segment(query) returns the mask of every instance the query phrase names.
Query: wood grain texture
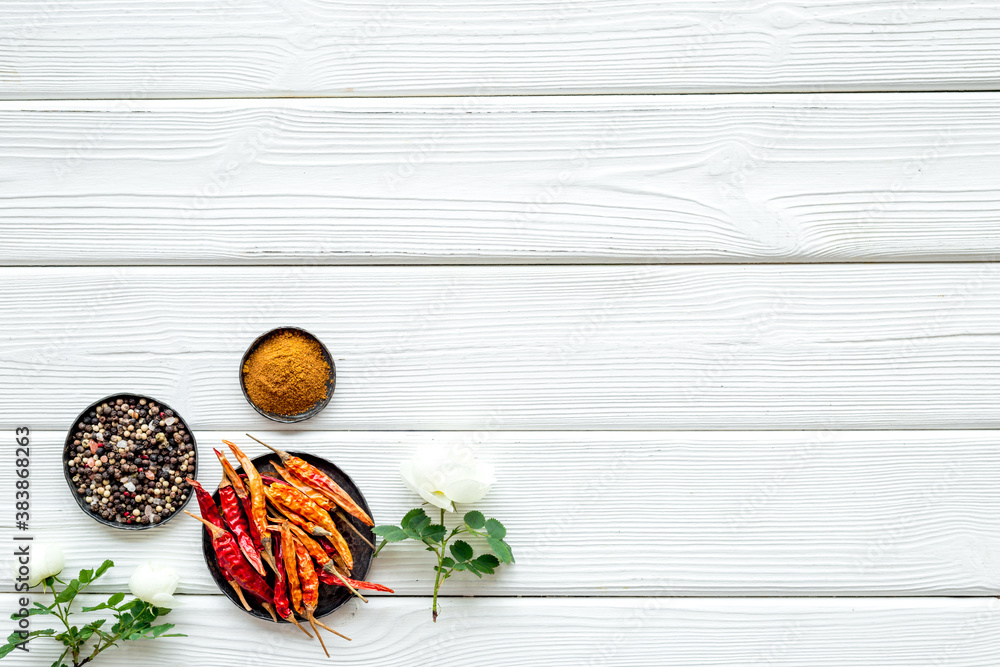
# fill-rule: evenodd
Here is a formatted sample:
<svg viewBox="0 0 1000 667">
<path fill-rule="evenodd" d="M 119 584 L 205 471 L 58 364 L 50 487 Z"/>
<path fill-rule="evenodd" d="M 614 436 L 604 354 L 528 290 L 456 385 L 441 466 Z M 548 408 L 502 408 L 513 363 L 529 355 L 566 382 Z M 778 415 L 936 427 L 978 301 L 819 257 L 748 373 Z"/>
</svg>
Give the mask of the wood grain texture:
<svg viewBox="0 0 1000 667">
<path fill-rule="evenodd" d="M 125 390 L 147 393 L 179 409 L 194 429 L 258 429 L 271 425 L 244 401 L 236 381 L 241 354 L 258 333 L 291 323 L 315 332 L 331 350 L 338 367 L 338 389 L 328 409 L 296 429 L 443 430 L 686 429 L 690 430 L 998 428 L 1000 415 L 1000 264 L 835 265 L 635 267 L 410 267 L 10 268 L 0 270 L 0 425 L 60 429 L 91 400 Z"/>
<path fill-rule="evenodd" d="M 927 3 L 878 0 L 824 1 L 660 0 L 655 2 L 552 0 L 514 4 L 491 1 L 449 0 L 429 5 L 386 0 L 248 0 L 176 0 L 154 3 L 131 0 L 78 0 L 72 3 L 7 1 L 0 10 L 3 38 L 0 42 L 0 92 L 6 98 L 43 98 L 364 95 L 435 95 L 710 91 L 913 90 L 995 89 L 1000 79 L 1000 11 L 994 3 L 963 0 Z"/>
<path fill-rule="evenodd" d="M 367 497 L 377 523 L 393 523 L 421 501 L 400 480 L 397 466 L 425 442 L 470 445 L 497 466 L 499 483 L 477 508 L 504 521 L 518 563 L 485 580 L 457 574 L 445 587 L 450 595 L 724 596 L 825 595 L 995 595 L 1000 594 L 1000 519 L 997 514 L 1000 457 L 994 432 L 761 432 L 757 433 L 489 432 L 426 433 L 256 432 L 264 441 L 294 451 L 307 451 L 333 460 L 353 477 Z M 33 534 L 37 540 L 64 543 L 71 571 L 111 557 L 117 565 L 100 590 L 124 586 L 134 567 L 148 558 L 166 559 L 183 572 L 183 593 L 218 593 L 201 556 L 201 525 L 183 516 L 156 530 L 135 534 L 102 527 L 77 509 L 63 478 L 59 459 L 64 432 L 35 432 L 32 445 Z M 427 595 L 433 586 L 431 555 L 410 543 L 389 546 L 375 562 L 370 577 L 404 595 Z M 243 444 L 250 454 L 264 451 L 238 431 L 199 431 L 200 479 L 211 489 L 221 477 L 211 449 L 225 437 Z M 13 488 L 13 450 L 0 465 L 0 488 Z M 4 517 L 0 537 L 10 543 L 13 516 Z"/>
<path fill-rule="evenodd" d="M 1000 236 L 1000 94 L 817 95 L 802 95 L 278 101 L 0 103 L 0 254 L 0 265 L 118 264 L 321 264 L 802 262 L 995 260 Z"/>
<path fill-rule="evenodd" d="M 502 667 L 540 664 L 566 666 L 691 666 L 744 667 L 750 665 L 834 667 L 920 667 L 945 664 L 954 667 L 993 667 L 1000 658 L 1000 604 L 994 599 L 739 600 L 727 599 L 671 600 L 629 599 L 447 599 L 438 624 L 431 623 L 428 599 L 375 599 L 366 606 L 354 603 L 327 617 L 326 622 L 354 639 L 351 643 L 326 639 L 335 663 L 347 665 L 402 664 L 422 666 L 468 664 Z M 103 665 L 147 665 L 151 667 L 242 665 L 261 667 L 279 662 L 292 667 L 312 667 L 324 659 L 320 647 L 293 628 L 251 619 L 220 596 L 189 597 L 167 618 L 189 637 L 130 643 L 101 655 Z M 53 646 L 37 643 L 30 654 L 7 658 L 10 666 L 48 664 L 58 656 Z M 14 608 L 13 595 L 0 595 L 5 610 Z M 86 605 L 98 600 L 96 596 L 82 596 Z"/>
</svg>

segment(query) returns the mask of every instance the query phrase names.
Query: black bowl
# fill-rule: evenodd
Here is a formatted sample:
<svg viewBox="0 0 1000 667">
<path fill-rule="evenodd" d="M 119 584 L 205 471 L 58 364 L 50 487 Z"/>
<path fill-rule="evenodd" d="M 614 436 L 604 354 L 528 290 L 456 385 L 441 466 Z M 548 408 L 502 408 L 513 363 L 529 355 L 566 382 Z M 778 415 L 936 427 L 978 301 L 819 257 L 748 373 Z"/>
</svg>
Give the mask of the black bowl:
<svg viewBox="0 0 1000 667">
<path fill-rule="evenodd" d="M 304 421 L 318 414 L 330 401 L 334 392 L 336 383 L 336 369 L 334 361 L 327 348 L 315 335 L 301 328 L 288 326 L 273 329 L 257 337 L 246 350 L 240 362 L 239 371 L 239 382 L 244 398 L 258 413 L 271 420 L 283 423 L 294 423 Z M 292 331 L 300 333 L 318 343 L 323 357 L 330 369 L 326 386 L 326 397 L 320 400 L 304 412 L 293 415 L 285 415 L 264 410 L 253 402 L 248 393 L 246 387 L 243 369 L 250 355 L 266 340 L 272 336 L 285 331 Z"/>
<path fill-rule="evenodd" d="M 326 474 L 357 502 L 360 507 L 371 517 L 371 510 L 360 490 L 350 477 L 337 466 L 323 458 L 300 452 L 288 452 L 293 455 L 303 459 Z M 353 555 L 354 567 L 349 576 L 357 580 L 364 580 L 367 576 L 373 557 L 374 550 L 353 531 L 345 527 L 341 532 Z M 245 611 L 244 607 L 218 566 L 213 546 L 207 528 L 203 533 L 203 554 L 213 579 L 222 593 L 236 606 Z M 319 603 L 313 615 L 320 617 L 331 613 L 346 603 L 353 595 L 347 588 L 319 583 Z M 252 459 L 254 467 L 262 474 L 278 477 L 272 463 L 281 461 L 276 454 L 267 454 Z M 251 595 L 244 594 L 251 609 L 248 613 L 262 620 L 274 621 L 258 600 Z M 345 513 L 353 524 L 367 538 L 374 543 L 374 535 L 371 528 Z M 274 588 L 274 573 L 265 565 L 267 583 Z M 218 505 L 219 495 L 217 489 L 213 494 L 213 498 Z M 335 516 L 335 522 L 339 525 L 343 521 Z M 279 617 L 279 622 L 287 623 Z"/>
<path fill-rule="evenodd" d="M 119 393 L 101 399 L 91 404 L 78 415 L 70 428 L 65 441 L 62 457 L 62 466 L 65 478 L 73 497 L 84 513 L 98 522 L 110 527 L 123 530 L 144 530 L 158 527 L 163 525 L 182 512 L 183 508 L 187 505 L 194 493 L 193 489 L 189 490 L 187 498 L 177 507 L 176 511 L 158 523 L 142 524 L 126 524 L 107 519 L 91 512 L 84 500 L 78 493 L 66 463 L 79 423 L 101 404 L 119 399 L 144 399 L 159 406 L 164 410 L 173 410 L 174 416 L 185 429 L 190 436 L 194 454 L 194 469 L 184 475 L 197 480 L 197 461 L 198 457 L 197 444 L 193 432 L 178 412 L 163 402 L 148 396 L 130 393 Z"/>
</svg>

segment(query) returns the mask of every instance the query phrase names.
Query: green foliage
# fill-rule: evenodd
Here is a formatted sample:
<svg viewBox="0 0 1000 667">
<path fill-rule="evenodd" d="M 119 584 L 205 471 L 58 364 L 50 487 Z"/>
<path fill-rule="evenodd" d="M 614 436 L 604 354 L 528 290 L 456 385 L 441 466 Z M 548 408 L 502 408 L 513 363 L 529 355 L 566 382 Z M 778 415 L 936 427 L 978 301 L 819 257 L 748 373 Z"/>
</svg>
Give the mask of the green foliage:
<svg viewBox="0 0 1000 667">
<path fill-rule="evenodd" d="M 412 539 L 426 544 L 426 550 L 437 554 L 438 562 L 434 569 L 436 573 L 434 590 L 433 615 L 435 622 L 438 612 L 437 597 L 441 584 L 456 571 L 468 572 L 479 578 L 485 575 L 492 575 L 501 564 L 512 564 L 514 560 L 511 548 L 505 541 L 506 529 L 500 521 L 492 518 L 488 519 L 479 511 L 470 511 L 463 516 L 463 524 L 449 531 L 444 522 L 445 514 L 442 509 L 440 523 L 434 523 L 423 508 L 416 508 L 406 513 L 398 526 L 390 525 L 377 526 L 372 531 L 384 539 L 375 552 L 376 557 L 387 543 Z M 483 553 L 476 556 L 474 547 L 466 541 L 459 539 L 451 542 L 454 537 L 464 534 L 481 538 L 493 553 Z"/>
<path fill-rule="evenodd" d="M 82 607 L 82 613 L 110 609 L 113 613 L 115 622 L 109 632 L 102 629 L 108 619 L 98 619 L 81 627 L 70 625 L 71 605 L 76 596 L 115 565 L 111 560 L 105 560 L 96 570 L 82 569 L 77 578 L 73 579 L 60 591 L 55 590 L 56 577 L 50 577 L 44 580 L 44 588 L 53 592 L 53 603 L 48 606 L 35 602 L 33 607 L 27 611 L 29 615 L 54 615 L 61 621 L 66 630 L 57 633 L 56 629 L 48 628 L 31 631 L 25 640 L 17 631 L 8 636 L 6 644 L 0 646 L 0 659 L 9 654 L 21 643 L 43 637 L 51 637 L 66 647 L 61 656 L 54 662 L 52 667 L 64 667 L 66 657 L 76 667 L 90 662 L 100 653 L 121 641 L 186 636 L 182 634 L 167 634 L 175 625 L 167 623 L 154 625 L 156 619 L 169 613 L 169 609 L 159 608 L 136 598 L 126 602 L 124 593 L 115 593 L 105 601 L 91 607 Z M 96 637 L 96 641 L 85 649 L 84 645 Z M 16 614 L 11 614 L 12 619 L 21 618 Z"/>
<path fill-rule="evenodd" d="M 469 511 L 464 517 L 464 521 L 467 527 L 471 530 L 480 530 L 486 525 L 486 520 L 483 514 L 477 511 Z"/>
</svg>

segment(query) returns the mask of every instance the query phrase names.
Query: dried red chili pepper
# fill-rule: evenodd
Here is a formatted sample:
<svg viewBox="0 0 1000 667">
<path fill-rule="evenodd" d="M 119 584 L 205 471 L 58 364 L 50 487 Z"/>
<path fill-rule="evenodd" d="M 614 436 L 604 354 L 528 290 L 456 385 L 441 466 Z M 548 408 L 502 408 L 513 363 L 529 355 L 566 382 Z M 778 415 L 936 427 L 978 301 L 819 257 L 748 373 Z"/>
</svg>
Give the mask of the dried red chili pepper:
<svg viewBox="0 0 1000 667">
<path fill-rule="evenodd" d="M 239 474 L 235 470 L 224 454 L 220 450 L 213 448 L 214 451 L 222 466 L 225 477 L 230 480 L 238 497 L 242 500 L 248 496 L 247 491 Z"/>
<path fill-rule="evenodd" d="M 328 657 L 328 652 L 316 626 L 319 626 L 349 641 L 349 638 L 315 619 L 314 612 L 318 604 L 319 592 L 319 580 L 317 574 L 307 550 L 297 541 L 293 540 L 296 556 L 298 575 L 302 589 L 303 605 L 306 617 L 312 626 L 315 633 Z"/>
<path fill-rule="evenodd" d="M 308 497 L 319 506 L 325 510 L 330 511 L 336 509 L 336 504 L 320 492 L 299 482 L 291 473 L 281 466 L 276 464 L 272 464 L 278 474 L 282 477 L 284 481 L 298 490 Z"/>
<path fill-rule="evenodd" d="M 300 526 L 309 534 L 318 537 L 324 537 L 330 534 L 323 529 L 308 521 L 308 520 L 294 512 L 282 503 L 280 499 L 269 497 L 270 506 L 278 511 L 288 520 L 294 524 Z"/>
<path fill-rule="evenodd" d="M 368 600 L 358 592 L 336 568 L 331 557 L 319 543 L 297 526 L 293 525 L 289 525 L 288 527 L 299 542 L 322 569 L 331 574 L 338 579 L 343 580 L 345 586 L 355 595 L 365 602 Z"/>
<path fill-rule="evenodd" d="M 282 618 L 294 624 L 312 639 L 312 635 L 299 623 L 291 609 L 288 596 L 288 587 L 284 563 L 282 553 L 282 541 L 280 538 L 275 545 L 275 561 L 277 566 L 275 569 L 275 580 L 274 591 L 275 605 L 278 615 Z"/>
<path fill-rule="evenodd" d="M 288 485 L 273 485 L 266 488 L 266 495 L 273 503 L 282 505 L 328 533 L 328 536 L 348 566 L 349 570 L 353 568 L 353 559 L 349 547 L 337 528 L 329 514 L 298 490 Z"/>
<path fill-rule="evenodd" d="M 352 585 L 355 589 L 372 590 L 383 592 L 394 593 L 394 590 L 383 585 L 372 582 L 347 578 L 345 577 L 346 581 Z M 321 582 L 328 585 L 345 586 L 344 582 L 330 572 L 320 571 L 318 575 Z"/>
<path fill-rule="evenodd" d="M 241 504 L 231 483 L 228 478 L 224 477 L 218 489 L 222 511 L 226 524 L 235 537 L 242 552 L 253 567 L 260 575 L 264 576 L 265 572 L 259 552 L 255 547 L 252 537 L 249 532 L 249 525 Z"/>
<path fill-rule="evenodd" d="M 248 513 L 251 523 L 255 525 L 261 542 L 265 559 L 273 566 L 273 559 L 270 536 L 267 528 L 265 488 L 260 476 L 252 462 L 234 443 L 223 440 L 240 463 L 247 476 L 247 483 L 250 499 L 250 509 Z"/>
<path fill-rule="evenodd" d="M 202 516 L 209 522 L 221 529 L 224 529 L 223 521 L 218 508 L 212 498 L 199 482 L 191 478 L 186 478 L 186 480 L 195 490 Z M 227 575 L 227 581 L 234 589 L 245 609 L 250 612 L 250 607 L 243 595 L 242 590 L 235 580 L 234 580 Z M 218 564 L 220 559 L 220 555 L 216 549 L 216 559 Z M 220 569 L 225 571 L 220 562 Z M 213 541 L 213 549 L 216 545 Z"/>
<path fill-rule="evenodd" d="M 337 517 L 353 532 L 374 550 L 375 546 L 330 499 L 314 489 L 304 484 L 280 465 L 272 463 L 272 465 L 285 482 L 302 493 L 319 506 L 325 510 L 336 513 Z M 270 477 L 263 476 L 266 483 Z"/>
<path fill-rule="evenodd" d="M 282 545 L 282 549 L 283 563 L 286 575 L 291 605 L 295 612 L 302 614 L 302 593 L 297 571 L 296 557 L 293 539 L 290 531 L 283 529 L 280 533 L 280 538 Z"/>
<path fill-rule="evenodd" d="M 213 448 L 213 450 L 219 459 L 224 471 L 224 477 L 230 481 L 243 509 L 245 516 L 250 517 L 252 513 L 251 499 L 243 481 L 243 477 L 236 472 L 228 461 L 223 453 L 218 450 Z M 263 551 L 263 547 L 260 536 L 255 522 L 248 520 L 248 532 L 252 540 L 254 548 L 259 553 Z"/>
<path fill-rule="evenodd" d="M 243 556 L 233 536 L 227 531 L 192 513 L 185 511 L 185 513 L 203 523 L 210 532 L 220 567 L 229 579 L 235 580 L 241 587 L 265 603 L 273 604 L 274 600 L 273 590 L 269 587 L 263 578 L 253 569 Z"/>
<path fill-rule="evenodd" d="M 191 478 L 186 478 L 186 481 L 194 488 L 202 517 L 203 517 L 221 529 L 225 527 L 219 510 L 210 494 L 205 490 L 199 482 Z"/>
<path fill-rule="evenodd" d="M 318 491 L 329 498 L 351 515 L 357 518 L 367 525 L 371 526 L 375 523 L 354 500 L 338 485 L 323 472 L 304 460 L 277 449 L 248 434 L 246 435 L 276 453 L 290 472 L 308 486 Z"/>
<path fill-rule="evenodd" d="M 333 560 L 337 566 L 346 573 L 350 573 L 351 569 L 347 568 L 347 565 L 341 557 L 331 542 L 327 539 L 320 538 L 318 541 L 322 547 Z"/>
</svg>

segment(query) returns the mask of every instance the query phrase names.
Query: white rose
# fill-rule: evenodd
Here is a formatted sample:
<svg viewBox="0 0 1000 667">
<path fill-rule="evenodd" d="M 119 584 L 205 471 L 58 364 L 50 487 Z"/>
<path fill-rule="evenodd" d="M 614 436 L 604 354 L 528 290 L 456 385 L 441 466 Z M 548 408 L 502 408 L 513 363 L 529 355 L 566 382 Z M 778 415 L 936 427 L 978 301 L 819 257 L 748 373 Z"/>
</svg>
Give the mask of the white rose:
<svg viewBox="0 0 1000 667">
<path fill-rule="evenodd" d="M 173 609 L 176 605 L 176 600 L 173 596 L 180 579 L 178 574 L 173 568 L 161 564 L 155 561 L 148 561 L 138 566 L 129 580 L 129 588 L 134 596 L 157 607 Z"/>
<path fill-rule="evenodd" d="M 65 565 L 65 556 L 61 548 L 57 545 L 38 542 L 31 544 L 28 558 L 30 563 L 26 565 L 17 558 L 12 562 L 12 571 L 15 579 L 26 574 L 21 568 L 27 568 L 28 580 L 29 587 L 37 586 L 43 579 L 57 575 L 62 571 Z"/>
<path fill-rule="evenodd" d="M 430 503 L 449 512 L 455 511 L 454 503 L 473 503 L 484 497 L 495 482 L 493 466 L 474 457 L 469 447 L 428 445 L 419 448 L 414 458 L 401 463 L 400 471 L 406 486 Z"/>
</svg>

